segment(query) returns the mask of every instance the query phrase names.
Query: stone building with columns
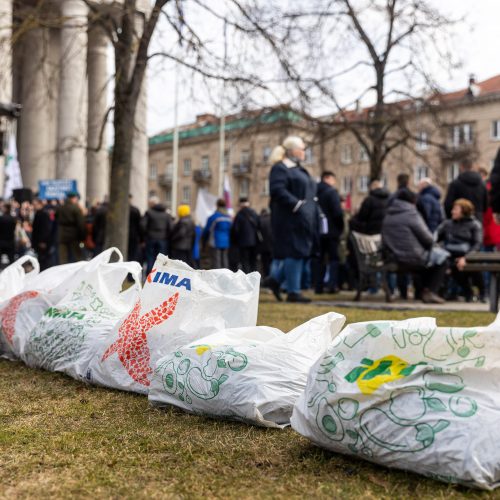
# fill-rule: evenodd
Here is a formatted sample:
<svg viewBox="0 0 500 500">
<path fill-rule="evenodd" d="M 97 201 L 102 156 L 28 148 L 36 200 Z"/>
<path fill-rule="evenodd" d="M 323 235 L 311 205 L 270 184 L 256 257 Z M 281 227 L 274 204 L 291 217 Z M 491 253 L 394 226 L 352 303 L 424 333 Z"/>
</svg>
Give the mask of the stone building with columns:
<svg viewBox="0 0 500 500">
<path fill-rule="evenodd" d="M 3 73 L 1 99 L 22 104 L 22 109 L 17 128 L 18 154 L 24 186 L 37 191 L 39 179 L 75 179 L 82 198 L 88 201 L 103 200 L 109 191 L 109 137 L 104 123 L 110 103 L 110 83 L 112 76 L 108 59 L 112 54 L 108 36 L 94 20 L 100 8 L 119 14 L 122 4 L 105 0 L 89 2 L 81 0 L 0 0 L 0 34 L 3 38 L 0 48 L 0 61 L 7 57 L 11 70 Z M 132 185 L 135 205 L 146 208 L 148 149 L 146 127 L 146 82 L 137 109 L 134 137 Z M 140 35 L 144 14 L 149 11 L 149 2 L 142 0 L 137 17 L 137 31 Z"/>
</svg>

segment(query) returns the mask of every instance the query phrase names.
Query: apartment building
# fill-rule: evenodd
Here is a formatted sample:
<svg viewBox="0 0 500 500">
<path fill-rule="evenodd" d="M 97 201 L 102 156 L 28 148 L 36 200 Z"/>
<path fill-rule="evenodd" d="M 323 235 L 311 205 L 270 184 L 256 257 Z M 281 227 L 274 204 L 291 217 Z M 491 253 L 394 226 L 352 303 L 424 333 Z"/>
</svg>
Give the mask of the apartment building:
<svg viewBox="0 0 500 500">
<path fill-rule="evenodd" d="M 500 74 L 480 83 L 471 78 L 467 87 L 455 92 L 435 94 L 419 102 L 411 101 L 399 103 L 405 111 L 406 128 L 411 131 L 411 139 L 391 151 L 384 162 L 383 181 L 390 190 L 396 189 L 396 178 L 399 173 L 408 173 L 414 186 L 424 177 L 431 177 L 444 191 L 448 183 L 458 175 L 460 157 L 471 156 L 480 165 L 490 169 L 500 143 Z M 243 196 L 248 197 L 257 210 L 267 207 L 269 202 L 268 175 L 271 166 L 268 159 L 274 146 L 281 143 L 286 136 L 292 134 L 304 137 L 308 146 L 304 165 L 314 177 L 319 177 L 321 170 L 332 170 L 336 173 L 339 191 L 345 195 L 350 195 L 353 207 L 357 207 L 368 192 L 370 169 L 368 154 L 349 130 L 338 130 L 329 138 L 324 126 L 307 123 L 291 109 L 281 108 L 230 116 L 226 118 L 225 128 L 224 173 L 229 180 L 234 201 Z M 220 193 L 222 182 L 219 173 L 219 144 L 220 120 L 215 115 L 198 115 L 196 122 L 182 127 L 179 134 L 179 167 L 177 187 L 177 202 L 195 205 L 198 188 L 205 188 L 215 195 Z M 173 169 L 173 130 L 168 130 L 149 139 L 149 193 L 158 195 L 167 206 L 171 205 Z M 332 119 L 326 128 L 332 130 L 339 126 Z M 361 117 L 365 110 L 353 111 Z"/>
</svg>

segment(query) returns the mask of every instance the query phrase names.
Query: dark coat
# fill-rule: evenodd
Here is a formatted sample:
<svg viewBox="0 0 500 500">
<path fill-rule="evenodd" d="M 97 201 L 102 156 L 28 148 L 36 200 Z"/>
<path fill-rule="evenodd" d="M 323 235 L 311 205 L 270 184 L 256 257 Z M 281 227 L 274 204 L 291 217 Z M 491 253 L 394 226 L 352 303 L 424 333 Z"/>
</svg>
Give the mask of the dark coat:
<svg viewBox="0 0 500 500">
<path fill-rule="evenodd" d="M 382 237 L 383 245 L 395 258 L 397 262 L 409 266 L 421 267 L 426 265 L 429 256 L 429 252 L 433 244 L 433 237 L 426 225 L 422 217 L 417 210 L 416 206 L 411 203 L 399 199 L 395 199 L 388 208 L 382 226 Z"/>
<path fill-rule="evenodd" d="M 170 247 L 172 250 L 191 251 L 194 245 L 196 235 L 194 223 L 190 216 L 186 216 L 179 219 L 174 226 L 170 238 Z"/>
<path fill-rule="evenodd" d="M 468 217 L 457 220 L 449 219 L 443 222 L 438 229 L 437 236 L 438 241 L 442 241 L 444 248 L 450 252 L 454 256 L 463 256 L 471 251 L 479 251 L 482 244 L 482 229 L 481 225 L 477 219 L 473 217 Z"/>
<path fill-rule="evenodd" d="M 336 189 L 325 182 L 322 181 L 317 184 L 317 191 L 318 203 L 323 213 L 326 217 L 328 222 L 328 237 L 334 239 L 339 239 L 344 229 L 344 223 L 343 212 L 341 206 L 340 197 Z"/>
<path fill-rule="evenodd" d="M 142 230 L 141 223 L 141 214 L 138 208 L 130 204 L 129 215 L 129 245 L 138 245 L 143 241 L 144 237 Z"/>
<path fill-rule="evenodd" d="M 432 233 L 436 230 L 443 220 L 443 211 L 439 200 L 440 200 L 441 195 L 438 189 L 434 186 L 428 186 L 420 192 L 417 203 L 417 208 L 421 214 L 429 229 Z"/>
<path fill-rule="evenodd" d="M 272 253 L 273 237 L 272 232 L 271 213 L 262 213 L 259 217 L 259 228 L 261 232 L 262 237 L 262 241 L 259 242 L 258 249 L 260 253 Z"/>
<path fill-rule="evenodd" d="M 490 201 L 492 209 L 494 213 L 500 213 L 500 148 L 499 148 L 496 155 L 493 168 L 491 172 L 490 179 L 491 184 L 490 197 Z"/>
<path fill-rule="evenodd" d="M 108 203 L 103 203 L 101 207 L 96 211 L 92 227 L 92 238 L 95 244 L 100 248 L 104 246 L 106 234 L 106 221 L 108 209 Z"/>
<path fill-rule="evenodd" d="M 313 246 L 318 237 L 318 208 L 315 200 L 316 194 L 316 184 L 305 169 L 299 165 L 291 167 L 287 167 L 284 162 L 278 162 L 272 168 L 270 174 L 270 193 L 271 199 L 270 203 L 273 238 L 273 257 L 277 259 L 294 258 L 298 259 L 310 257 L 313 251 Z"/>
<path fill-rule="evenodd" d="M 82 211 L 78 205 L 74 204 L 67 200 L 64 204 L 57 209 L 56 215 L 58 227 L 58 242 L 64 244 L 74 242 L 80 242 L 84 240 L 86 232 L 85 229 L 85 220 Z"/>
<path fill-rule="evenodd" d="M 371 235 L 376 234 L 380 234 L 382 227 L 382 223 L 388 207 L 390 192 L 384 188 L 378 188 L 371 191 L 368 196 L 362 203 L 358 213 L 351 219 L 350 226 L 352 230 L 365 234 Z"/>
<path fill-rule="evenodd" d="M 249 207 L 242 207 L 235 217 L 231 228 L 232 234 L 232 241 L 238 248 L 247 248 L 256 247 L 258 242 L 257 233 L 259 222 L 257 213 Z"/>
<path fill-rule="evenodd" d="M 173 223 L 172 217 L 167 213 L 164 205 L 158 204 L 148 210 L 145 215 L 142 222 L 145 236 L 147 240 L 168 240 L 172 231 Z"/>
<path fill-rule="evenodd" d="M 479 173 L 472 171 L 466 171 L 461 173 L 458 177 L 449 184 L 447 193 L 444 204 L 445 213 L 448 218 L 451 218 L 451 212 L 454 202 L 458 199 L 463 198 L 468 200 L 475 206 L 475 217 L 482 222 L 483 214 L 488 205 L 486 186 Z"/>
<path fill-rule="evenodd" d="M 32 246 L 36 249 L 40 249 L 40 244 L 44 244 L 48 248 L 54 244 L 53 237 L 53 224 L 49 212 L 45 209 L 41 209 L 36 211 L 33 219 L 31 241 L 32 239 Z"/>
<path fill-rule="evenodd" d="M 15 236 L 16 222 L 16 218 L 9 214 L 0 215 L 0 247 L 5 248 L 15 248 Z"/>
</svg>

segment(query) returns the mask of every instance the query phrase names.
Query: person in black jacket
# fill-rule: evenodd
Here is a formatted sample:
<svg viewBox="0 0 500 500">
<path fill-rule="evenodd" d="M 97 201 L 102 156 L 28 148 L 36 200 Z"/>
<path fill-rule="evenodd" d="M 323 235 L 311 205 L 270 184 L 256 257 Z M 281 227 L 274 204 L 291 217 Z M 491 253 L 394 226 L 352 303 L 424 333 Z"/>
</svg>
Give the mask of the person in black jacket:
<svg viewBox="0 0 500 500">
<path fill-rule="evenodd" d="M 260 230 L 258 226 L 259 222 L 257 213 L 250 207 L 250 204 L 246 196 L 239 199 L 240 209 L 233 220 L 233 224 L 231 228 L 232 234 L 232 241 L 238 249 L 239 259 L 242 269 L 246 274 L 257 270 L 257 245 L 259 241 L 258 234 Z"/>
<path fill-rule="evenodd" d="M 132 195 L 129 195 L 129 224 L 128 247 L 128 260 L 135 261 L 142 263 L 143 259 L 141 253 L 141 245 L 144 239 L 141 223 L 141 213 L 139 209 L 132 204 Z"/>
<path fill-rule="evenodd" d="M 172 258 L 185 261 L 188 265 L 193 266 L 192 255 L 192 251 L 194 244 L 196 235 L 195 230 L 195 225 L 190 215 L 190 205 L 179 205 L 178 210 L 178 215 L 179 219 L 174 226 L 170 238 L 170 246 Z"/>
<path fill-rule="evenodd" d="M 257 250 L 260 256 L 261 266 L 261 273 L 264 278 L 269 276 L 272 258 L 272 247 L 273 241 L 271 223 L 271 215 L 268 209 L 262 209 L 259 218 L 259 227 L 261 236 L 261 240 L 259 241 Z"/>
<path fill-rule="evenodd" d="M 0 258 L 3 254 L 7 255 L 10 264 L 14 262 L 15 258 L 15 232 L 17 223 L 16 218 L 11 215 L 12 206 L 8 203 L 4 205 L 3 213 L 0 216 Z"/>
<path fill-rule="evenodd" d="M 494 162 L 493 168 L 490 174 L 490 181 L 491 185 L 490 194 L 490 201 L 496 223 L 500 223 L 500 148 L 499 148 L 496 156 Z"/>
<path fill-rule="evenodd" d="M 339 241 L 344 228 L 344 223 L 343 212 L 341 206 L 340 196 L 335 188 L 336 182 L 336 178 L 334 172 L 324 171 L 321 176 L 321 181 L 318 183 L 317 190 L 318 203 L 326 219 L 328 227 L 327 233 L 320 236 L 320 255 L 315 264 L 315 292 L 319 294 L 323 293 L 324 281 L 326 270 L 325 262 L 328 261 L 329 277 L 327 289 L 328 293 L 336 293 L 338 289 L 339 258 L 338 251 Z"/>
<path fill-rule="evenodd" d="M 466 159 L 461 162 L 459 176 L 449 184 L 447 193 L 444 204 L 445 213 L 448 218 L 451 218 L 451 213 L 454 202 L 458 199 L 463 198 L 469 200 L 474 206 L 476 218 L 482 223 L 483 215 L 488 205 L 488 196 L 486 186 L 480 174 L 473 170 L 473 164 L 471 160 Z"/>
<path fill-rule="evenodd" d="M 94 252 L 96 256 L 104 250 L 106 234 L 106 224 L 108 209 L 108 202 L 104 201 L 97 209 L 95 213 L 93 222 L 92 227 L 92 238 L 94 242 L 95 246 Z"/>
<path fill-rule="evenodd" d="M 146 248 L 147 274 L 149 274 L 159 253 L 167 255 L 169 250 L 168 243 L 171 233 L 173 225 L 172 217 L 166 211 L 165 205 L 159 203 L 159 198 L 154 196 L 149 199 L 150 208 L 143 217 L 141 224 L 145 235 Z"/>
<path fill-rule="evenodd" d="M 370 184 L 370 188 L 369 195 L 364 199 L 358 212 L 350 221 L 351 230 L 364 234 L 372 235 L 376 234 L 380 234 L 384 217 L 387 209 L 390 195 L 389 191 L 383 187 L 380 180 L 373 180 Z"/>
<path fill-rule="evenodd" d="M 54 246 L 55 242 L 53 236 L 53 221 L 51 220 L 51 216 L 44 204 L 40 199 L 35 199 L 33 202 L 35 213 L 32 225 L 32 246 L 37 255 L 40 266 L 40 270 L 42 271 L 54 265 Z"/>
<path fill-rule="evenodd" d="M 318 209 L 315 199 L 316 195 L 316 184 L 307 171 L 300 163 L 305 157 L 305 145 L 301 138 L 292 136 L 285 139 L 282 146 L 278 146 L 271 155 L 270 159 L 273 164 L 270 174 L 271 213 L 273 236 L 273 259 L 282 260 L 282 265 L 273 266 L 277 271 L 266 282 L 278 299 L 282 278 L 279 274 L 278 269 L 283 269 L 288 294 L 287 302 L 311 302 L 301 294 L 301 279 L 307 259 L 311 257 L 314 245 L 318 236 L 318 222 L 319 218 Z"/>
<path fill-rule="evenodd" d="M 437 238 L 438 242 L 442 242 L 444 247 L 451 255 L 452 266 L 451 267 L 453 278 L 459 284 L 462 289 L 467 303 L 471 302 L 473 297 L 472 292 L 471 281 L 473 277 L 472 273 L 462 272 L 466 262 L 466 255 L 472 251 L 480 251 L 483 240 L 482 224 L 474 217 L 474 206 L 469 200 L 463 199 L 459 199 L 454 202 L 451 213 L 452 217 L 443 222 L 438 229 L 437 234 Z M 484 298 L 484 286 L 481 278 L 479 284 L 479 291 L 481 298 Z M 477 273 L 480 277 L 482 273 Z"/>
<path fill-rule="evenodd" d="M 433 250 L 433 236 L 415 206 L 417 198 L 416 194 L 407 189 L 402 189 L 398 191 L 396 199 L 392 202 L 388 209 L 382 225 L 382 241 L 385 252 L 395 260 L 402 270 L 419 274 L 421 278 L 423 287 L 421 298 L 426 303 L 441 303 L 445 302 L 437 294 L 438 289 L 442 285 L 446 269 L 446 258 L 448 254 Z"/>
</svg>

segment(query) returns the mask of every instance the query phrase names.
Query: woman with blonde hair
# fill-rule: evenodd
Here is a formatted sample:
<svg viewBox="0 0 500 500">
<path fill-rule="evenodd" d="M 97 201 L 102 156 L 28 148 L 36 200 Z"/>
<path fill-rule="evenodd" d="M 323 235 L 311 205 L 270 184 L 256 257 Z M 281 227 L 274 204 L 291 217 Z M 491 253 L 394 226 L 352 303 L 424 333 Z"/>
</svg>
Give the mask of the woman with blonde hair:
<svg viewBox="0 0 500 500">
<path fill-rule="evenodd" d="M 271 289 L 278 300 L 281 300 L 280 291 L 281 282 L 285 279 L 288 294 L 287 302 L 311 302 L 301 294 L 301 280 L 306 260 L 312 256 L 313 246 L 318 236 L 318 221 L 319 217 L 317 205 L 315 200 L 316 192 L 316 184 L 307 171 L 301 164 L 305 157 L 305 145 L 302 139 L 296 136 L 290 136 L 285 139 L 281 145 L 276 147 L 270 156 L 270 160 L 273 164 L 269 179 L 271 200 L 270 202 L 273 239 L 273 257 L 274 261 L 270 277 L 264 283 Z"/>
</svg>

